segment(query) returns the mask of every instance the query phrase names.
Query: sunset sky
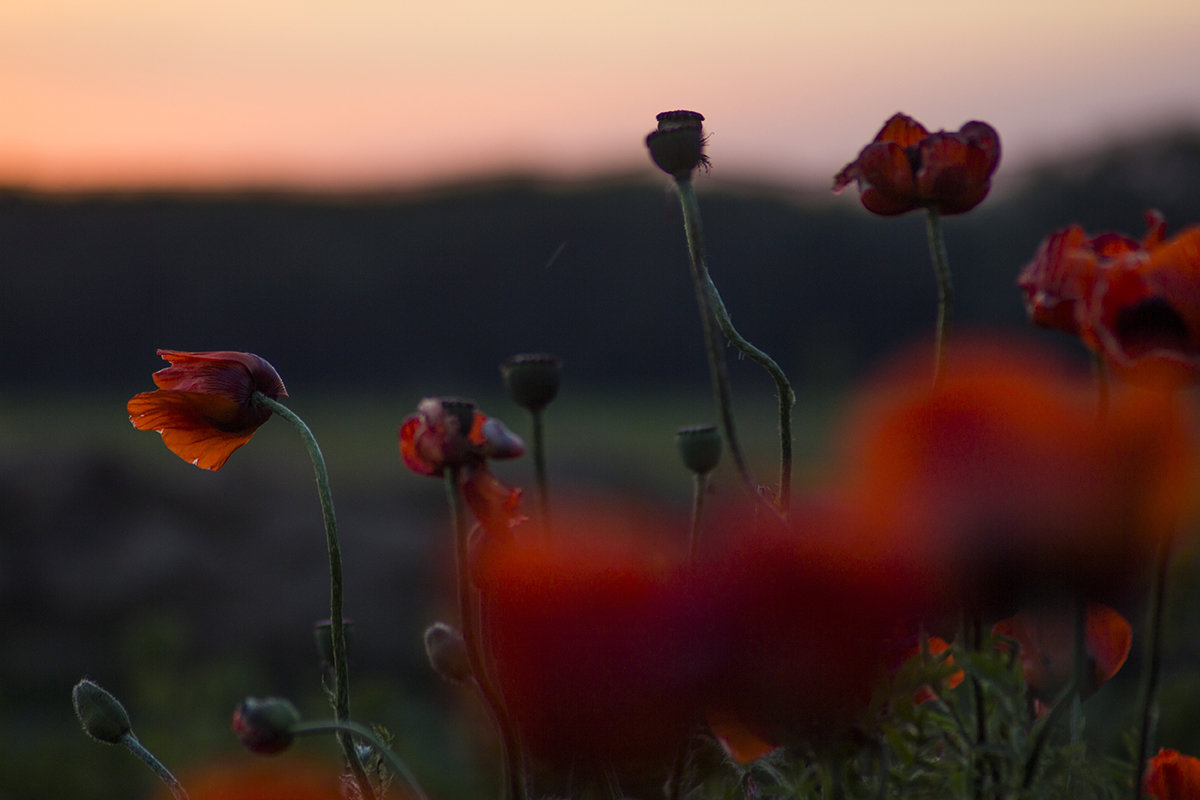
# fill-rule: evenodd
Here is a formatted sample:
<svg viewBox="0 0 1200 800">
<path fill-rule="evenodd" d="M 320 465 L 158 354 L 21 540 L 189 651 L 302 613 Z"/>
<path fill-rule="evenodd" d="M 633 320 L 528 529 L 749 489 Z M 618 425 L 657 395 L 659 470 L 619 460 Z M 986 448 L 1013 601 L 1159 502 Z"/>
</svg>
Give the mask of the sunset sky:
<svg viewBox="0 0 1200 800">
<path fill-rule="evenodd" d="M 1111 138 L 1178 122 L 1200 123 L 1200 4 L 1192 0 L 1020 0 L 983 4 L 942 0 L 885 1 L 719 0 L 487 0 L 253 0 L 3 0 L 0 4 L 0 183 L 48 187 L 263 184 L 320 188 L 410 184 L 518 169 L 579 177 L 614 169 L 651 169 L 642 142 L 658 111 L 689 107 L 706 115 L 715 176 L 828 181 L 896 110 L 906 111 L 932 128 L 954 128 L 973 117 L 991 122 L 1002 134 L 1005 169 L 1017 169 L 1040 157 L 1086 149 Z"/>
</svg>

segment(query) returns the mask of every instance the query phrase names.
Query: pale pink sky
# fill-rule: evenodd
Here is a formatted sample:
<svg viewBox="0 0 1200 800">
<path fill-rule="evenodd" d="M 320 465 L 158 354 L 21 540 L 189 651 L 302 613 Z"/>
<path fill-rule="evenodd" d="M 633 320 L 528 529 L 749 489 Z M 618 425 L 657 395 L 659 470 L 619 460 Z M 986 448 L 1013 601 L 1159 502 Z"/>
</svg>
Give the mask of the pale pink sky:
<svg viewBox="0 0 1200 800">
<path fill-rule="evenodd" d="M 803 2 L 798 0 L 598 0 L 590 4 L 566 0 L 344 0 L 3 0 L 0 4 L 0 182 L 54 187 L 257 184 L 331 186 L 413 183 L 521 168 L 575 176 L 615 169 L 650 169 L 642 142 L 658 111 L 688 107 L 706 115 L 715 176 L 827 181 L 899 109 L 935 128 L 954 128 L 974 117 L 999 129 L 1005 150 L 1003 169 L 1016 169 L 1042 155 L 1074 150 L 1171 121 L 1200 121 L 1200 4 L 1193 0 L 1013 0 L 988 4 L 949 0 Z"/>
</svg>

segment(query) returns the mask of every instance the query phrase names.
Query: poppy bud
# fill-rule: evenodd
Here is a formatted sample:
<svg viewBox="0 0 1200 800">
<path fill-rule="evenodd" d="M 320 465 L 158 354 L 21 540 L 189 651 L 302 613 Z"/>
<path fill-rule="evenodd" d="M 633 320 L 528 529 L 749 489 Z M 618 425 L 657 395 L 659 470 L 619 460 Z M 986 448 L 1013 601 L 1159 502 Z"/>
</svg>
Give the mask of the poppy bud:
<svg viewBox="0 0 1200 800">
<path fill-rule="evenodd" d="M 265 755 L 280 753 L 290 747 L 295 737 L 292 727 L 300 722 L 300 714 L 293 704 L 283 698 L 247 698 L 233 714 L 232 727 L 242 744 L 252 752 Z"/>
<path fill-rule="evenodd" d="M 110 744 L 120 744 L 124 738 L 132 733 L 131 722 L 126 709 L 113 695 L 92 681 L 83 679 L 73 688 L 72 695 L 75 710 L 85 732 L 98 741 Z"/>
<path fill-rule="evenodd" d="M 473 677 L 465 642 L 462 635 L 458 630 L 443 622 L 436 622 L 427 628 L 424 635 L 425 650 L 431 666 L 440 676 L 452 682 L 467 683 Z"/>
<path fill-rule="evenodd" d="M 646 137 L 646 143 L 653 161 L 661 169 L 679 180 L 686 180 L 697 167 L 709 168 L 710 161 L 703 151 L 705 140 L 702 127 L 703 116 L 697 112 L 678 110 L 657 114 L 658 128 Z"/>
<path fill-rule="evenodd" d="M 558 357 L 549 354 L 539 353 L 537 354 L 520 354 L 512 356 L 501 365 L 501 371 L 504 382 L 514 402 L 530 411 L 537 411 L 543 408 L 555 398 L 559 387 L 562 363 Z"/>
<path fill-rule="evenodd" d="M 712 471 L 719 463 L 722 447 L 721 436 L 716 425 L 704 425 L 679 428 L 676 433 L 676 447 L 685 467 L 696 474 L 703 475 Z"/>
</svg>

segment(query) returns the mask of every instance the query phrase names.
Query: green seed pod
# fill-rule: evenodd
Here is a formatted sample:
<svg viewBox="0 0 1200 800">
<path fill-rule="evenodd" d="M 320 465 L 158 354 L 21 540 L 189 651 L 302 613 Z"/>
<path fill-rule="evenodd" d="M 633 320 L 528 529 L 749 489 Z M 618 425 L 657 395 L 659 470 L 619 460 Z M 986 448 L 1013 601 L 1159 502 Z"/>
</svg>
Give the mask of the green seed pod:
<svg viewBox="0 0 1200 800">
<path fill-rule="evenodd" d="M 530 411 L 538 411 L 550 403 L 557 394 L 560 382 L 562 364 L 561 359 L 553 355 L 542 353 L 514 355 L 503 362 L 501 369 L 503 380 L 514 402 Z"/>
<path fill-rule="evenodd" d="M 704 475 L 712 471 L 719 464 L 722 448 L 721 436 L 716 425 L 704 425 L 680 428 L 676 433 L 676 447 L 685 466 L 694 473 Z"/>
<path fill-rule="evenodd" d="M 653 162 L 661 169 L 679 180 L 687 180 L 697 167 L 709 168 L 710 162 L 704 151 L 706 140 L 702 126 L 703 116 L 697 112 L 678 110 L 657 114 L 658 127 L 645 138 Z"/>
</svg>

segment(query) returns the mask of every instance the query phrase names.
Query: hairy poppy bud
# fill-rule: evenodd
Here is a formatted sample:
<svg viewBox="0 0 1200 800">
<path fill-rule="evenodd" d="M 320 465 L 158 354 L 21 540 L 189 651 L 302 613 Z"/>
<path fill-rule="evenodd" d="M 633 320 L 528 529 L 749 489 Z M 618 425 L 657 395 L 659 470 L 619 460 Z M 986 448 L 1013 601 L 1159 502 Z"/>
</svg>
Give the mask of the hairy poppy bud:
<svg viewBox="0 0 1200 800">
<path fill-rule="evenodd" d="M 424 635 L 425 650 L 431 666 L 442 677 L 455 683 L 465 683 L 471 681 L 472 673 L 465 642 L 461 633 L 453 627 L 443 622 L 436 622 L 427 628 Z"/>
<path fill-rule="evenodd" d="M 83 679 L 73 688 L 72 695 L 75 710 L 85 732 L 94 739 L 109 744 L 118 744 L 132 732 L 130 718 L 125 708 L 113 695 L 92 681 Z"/>
<path fill-rule="evenodd" d="M 558 357 L 548 354 L 520 354 L 512 356 L 501 365 L 501 371 L 504 382 L 514 402 L 530 411 L 537 411 L 543 408 L 555 398 L 559 387 L 562 363 Z"/>
<path fill-rule="evenodd" d="M 295 737 L 291 727 L 300 722 L 300 715 L 293 703 L 281 698 L 247 698 L 233 714 L 232 727 L 241 742 L 248 750 L 260 754 L 276 754 L 289 748 Z"/>
<path fill-rule="evenodd" d="M 722 447 L 721 437 L 716 425 L 682 427 L 676 431 L 676 447 L 685 466 L 692 472 L 703 475 L 712 471 L 719 463 Z"/>
<path fill-rule="evenodd" d="M 703 151 L 705 140 L 702 126 L 703 116 L 695 111 L 677 110 L 657 114 L 658 127 L 645 138 L 653 162 L 661 169 L 679 180 L 689 179 L 692 171 L 698 167 L 709 168 L 710 161 Z"/>
</svg>

